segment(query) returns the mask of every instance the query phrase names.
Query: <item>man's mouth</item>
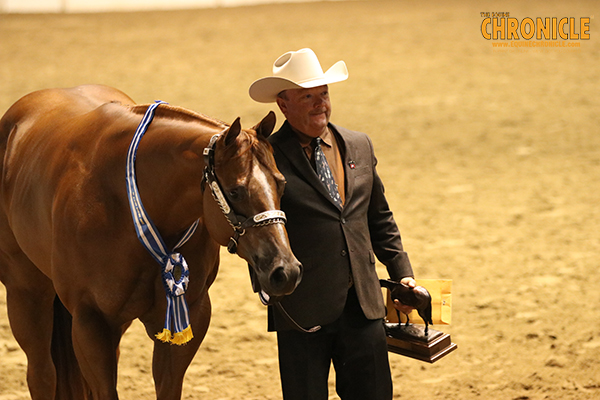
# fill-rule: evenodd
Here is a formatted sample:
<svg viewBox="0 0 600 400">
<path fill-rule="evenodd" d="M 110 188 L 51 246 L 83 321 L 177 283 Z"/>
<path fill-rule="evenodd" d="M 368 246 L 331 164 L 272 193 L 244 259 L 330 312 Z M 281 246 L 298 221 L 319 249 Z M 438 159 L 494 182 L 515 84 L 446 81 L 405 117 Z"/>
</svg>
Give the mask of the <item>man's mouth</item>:
<svg viewBox="0 0 600 400">
<path fill-rule="evenodd" d="M 318 116 L 326 114 L 327 110 L 323 110 L 321 111 L 316 111 L 311 113 L 311 116 Z"/>
</svg>

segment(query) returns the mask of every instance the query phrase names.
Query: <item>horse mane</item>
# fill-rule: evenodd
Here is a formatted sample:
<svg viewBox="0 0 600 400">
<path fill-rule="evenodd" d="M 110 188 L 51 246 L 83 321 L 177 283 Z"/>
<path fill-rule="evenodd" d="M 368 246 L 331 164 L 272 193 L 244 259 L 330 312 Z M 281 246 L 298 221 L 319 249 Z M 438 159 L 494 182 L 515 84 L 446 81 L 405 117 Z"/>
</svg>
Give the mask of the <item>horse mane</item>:
<svg viewBox="0 0 600 400">
<path fill-rule="evenodd" d="M 246 131 L 242 130 L 236 139 L 237 145 L 232 147 L 233 153 L 228 156 L 232 159 L 243 157 L 248 151 L 252 152 L 260 163 L 272 169 L 276 167 L 272 158 L 268 154 L 273 152 L 270 144 L 265 138 L 260 135 L 249 135 Z M 207 123 L 223 129 L 231 125 L 222 121 L 194 111 L 181 107 L 163 103 L 155 110 L 155 118 L 165 118 L 188 122 L 198 122 Z M 150 104 L 140 104 L 127 107 L 130 111 L 139 115 L 144 115 Z"/>
<path fill-rule="evenodd" d="M 155 114 L 155 118 L 164 118 L 177 120 L 187 122 L 201 122 L 210 124 L 222 128 L 229 126 L 229 124 L 212 117 L 181 107 L 172 105 L 164 102 L 161 106 L 156 108 Z M 135 114 L 144 115 L 150 105 L 151 104 L 141 104 L 126 107 Z"/>
</svg>

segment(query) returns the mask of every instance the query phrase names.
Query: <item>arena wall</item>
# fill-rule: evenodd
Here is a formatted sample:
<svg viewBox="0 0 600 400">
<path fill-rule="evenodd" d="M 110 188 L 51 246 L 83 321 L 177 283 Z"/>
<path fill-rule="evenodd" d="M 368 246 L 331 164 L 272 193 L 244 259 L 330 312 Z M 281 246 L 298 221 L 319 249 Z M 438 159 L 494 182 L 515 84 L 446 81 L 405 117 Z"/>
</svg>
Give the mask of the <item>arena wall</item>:
<svg viewBox="0 0 600 400">
<path fill-rule="evenodd" d="M 317 0 L 167 0 L 58 0 L 0 0 L 0 12 L 9 13 L 43 13 L 54 12 L 54 13 L 65 12 L 69 13 L 82 12 L 136 11 L 149 10 L 220 7 L 229 7 L 253 4 L 293 2 L 312 1 Z"/>
</svg>

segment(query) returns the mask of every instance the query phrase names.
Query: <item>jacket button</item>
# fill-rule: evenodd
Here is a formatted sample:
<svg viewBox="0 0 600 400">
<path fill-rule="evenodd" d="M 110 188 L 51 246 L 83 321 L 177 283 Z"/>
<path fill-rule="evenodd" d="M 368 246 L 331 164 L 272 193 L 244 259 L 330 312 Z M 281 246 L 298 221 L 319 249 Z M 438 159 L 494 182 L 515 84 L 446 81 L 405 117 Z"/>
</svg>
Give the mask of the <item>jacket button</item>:
<svg viewBox="0 0 600 400">
<path fill-rule="evenodd" d="M 342 250 L 340 254 L 341 254 L 341 256 L 345 257 L 347 255 L 347 251 L 346 250 Z"/>
<path fill-rule="evenodd" d="M 346 222 L 345 218 L 341 218 L 340 221 L 342 224 L 345 224 Z"/>
</svg>

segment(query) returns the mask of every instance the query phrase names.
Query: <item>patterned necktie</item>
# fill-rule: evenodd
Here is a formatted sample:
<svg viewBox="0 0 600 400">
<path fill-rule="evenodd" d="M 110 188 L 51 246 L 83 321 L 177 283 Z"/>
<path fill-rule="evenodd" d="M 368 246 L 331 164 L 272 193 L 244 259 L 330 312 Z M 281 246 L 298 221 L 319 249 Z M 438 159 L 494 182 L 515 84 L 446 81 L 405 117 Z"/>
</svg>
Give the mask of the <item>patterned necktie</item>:
<svg viewBox="0 0 600 400">
<path fill-rule="evenodd" d="M 335 181 L 326 158 L 322 150 L 321 145 L 322 139 L 318 137 L 313 140 L 314 151 L 313 149 L 313 158 L 315 162 L 316 170 L 319 179 L 326 188 L 331 197 L 337 205 L 341 207 L 342 203 L 340 195 L 338 191 L 338 186 Z"/>
</svg>

